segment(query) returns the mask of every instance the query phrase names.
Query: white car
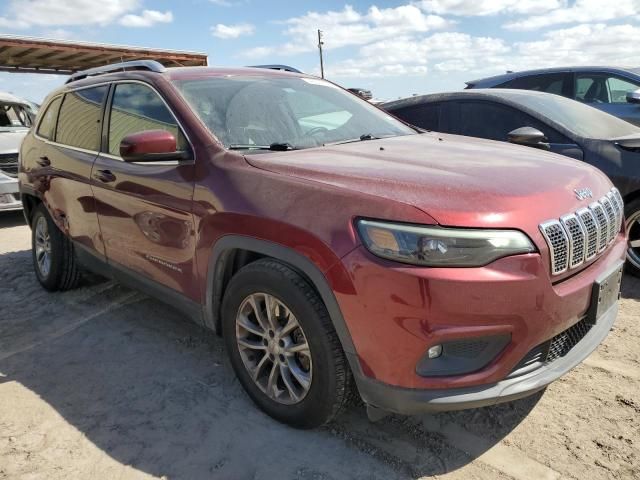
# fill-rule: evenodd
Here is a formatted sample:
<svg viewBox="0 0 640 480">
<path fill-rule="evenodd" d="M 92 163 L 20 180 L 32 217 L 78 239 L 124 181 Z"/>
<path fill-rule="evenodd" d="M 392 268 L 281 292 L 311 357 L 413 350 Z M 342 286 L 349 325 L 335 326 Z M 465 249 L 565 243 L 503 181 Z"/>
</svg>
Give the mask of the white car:
<svg viewBox="0 0 640 480">
<path fill-rule="evenodd" d="M 17 176 L 18 170 L 18 153 L 21 142 L 31 126 L 34 116 L 31 104 L 26 101 L 7 93 L 0 93 L 0 211 L 19 210 L 23 207 L 20 200 Z"/>
</svg>

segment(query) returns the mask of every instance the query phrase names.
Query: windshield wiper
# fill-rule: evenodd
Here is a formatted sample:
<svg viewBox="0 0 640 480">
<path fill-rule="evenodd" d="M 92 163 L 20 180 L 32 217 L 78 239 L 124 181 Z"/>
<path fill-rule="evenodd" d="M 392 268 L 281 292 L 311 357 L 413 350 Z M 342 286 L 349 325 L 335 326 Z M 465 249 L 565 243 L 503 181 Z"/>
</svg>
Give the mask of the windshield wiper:
<svg viewBox="0 0 640 480">
<path fill-rule="evenodd" d="M 286 151 L 293 150 L 297 149 L 289 143 L 285 142 L 276 142 L 269 145 L 242 144 L 233 144 L 228 146 L 229 150 L 262 150 L 281 151 Z"/>
<path fill-rule="evenodd" d="M 379 137 L 374 135 L 370 133 L 366 133 L 357 138 L 349 139 L 336 142 L 326 143 L 322 145 L 324 146 L 328 146 L 345 144 L 364 141 L 380 139 L 384 137 Z"/>
</svg>

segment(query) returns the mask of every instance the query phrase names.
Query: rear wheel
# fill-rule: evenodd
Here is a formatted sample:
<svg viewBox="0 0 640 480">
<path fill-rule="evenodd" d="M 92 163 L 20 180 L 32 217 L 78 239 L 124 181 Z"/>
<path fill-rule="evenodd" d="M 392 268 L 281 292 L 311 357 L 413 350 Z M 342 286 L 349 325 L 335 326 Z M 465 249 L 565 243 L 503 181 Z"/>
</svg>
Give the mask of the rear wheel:
<svg viewBox="0 0 640 480">
<path fill-rule="evenodd" d="M 347 403 L 351 386 L 351 375 L 338 338 L 325 307 L 318 295 L 305 279 L 287 266 L 277 261 L 264 259 L 245 266 L 232 279 L 226 291 L 223 304 L 223 332 L 231 363 L 241 383 L 254 402 L 264 411 L 275 419 L 299 428 L 311 428 L 319 426 L 335 418 Z"/>
<path fill-rule="evenodd" d="M 629 245 L 627 253 L 627 270 L 636 276 L 640 276 L 640 199 L 636 199 L 628 204 L 625 209 L 625 211 L 627 222 L 627 226 L 629 233 Z"/>
<path fill-rule="evenodd" d="M 45 207 L 41 204 L 35 209 L 32 220 L 32 253 L 34 269 L 39 282 L 46 289 L 50 291 L 67 290 L 74 288 L 79 284 L 80 274 L 76 261 L 72 243 L 56 226 Z"/>
</svg>

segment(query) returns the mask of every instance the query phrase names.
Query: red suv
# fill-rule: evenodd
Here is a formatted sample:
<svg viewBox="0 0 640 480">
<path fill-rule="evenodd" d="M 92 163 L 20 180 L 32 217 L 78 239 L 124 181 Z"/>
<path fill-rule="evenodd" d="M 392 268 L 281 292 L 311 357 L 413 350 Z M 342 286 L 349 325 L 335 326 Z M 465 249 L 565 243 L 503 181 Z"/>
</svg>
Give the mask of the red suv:
<svg viewBox="0 0 640 480">
<path fill-rule="evenodd" d="M 626 246 L 621 197 L 603 173 L 583 163 L 549 153 L 491 141 L 419 132 L 332 83 L 301 74 L 260 69 L 164 68 L 155 62 L 132 62 L 79 73 L 47 98 L 36 123 L 22 144 L 19 177 L 25 213 L 33 233 L 33 259 L 38 280 L 47 290 L 66 290 L 76 285 L 83 267 L 139 288 L 186 312 L 194 321 L 223 335 L 232 366 L 245 389 L 258 406 L 274 418 L 298 427 L 315 427 L 334 418 L 357 390 L 373 418 L 387 411 L 407 414 L 484 406 L 519 398 L 540 390 L 581 362 L 606 336 L 615 319 Z"/>
</svg>

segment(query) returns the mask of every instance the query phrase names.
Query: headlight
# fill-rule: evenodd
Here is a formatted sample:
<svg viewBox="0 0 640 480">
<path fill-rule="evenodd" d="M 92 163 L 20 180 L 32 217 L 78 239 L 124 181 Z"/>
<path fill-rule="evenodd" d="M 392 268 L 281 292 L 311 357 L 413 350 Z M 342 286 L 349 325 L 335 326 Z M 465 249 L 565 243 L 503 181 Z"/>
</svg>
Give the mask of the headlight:
<svg viewBox="0 0 640 480">
<path fill-rule="evenodd" d="M 520 231 L 510 230 L 468 229 L 408 225 L 366 220 L 358 220 L 357 229 L 364 244 L 370 252 L 380 257 L 409 264 L 435 267 L 474 267 L 486 265 L 499 258 L 512 255 L 530 253 L 537 250 L 526 235 Z"/>
</svg>

